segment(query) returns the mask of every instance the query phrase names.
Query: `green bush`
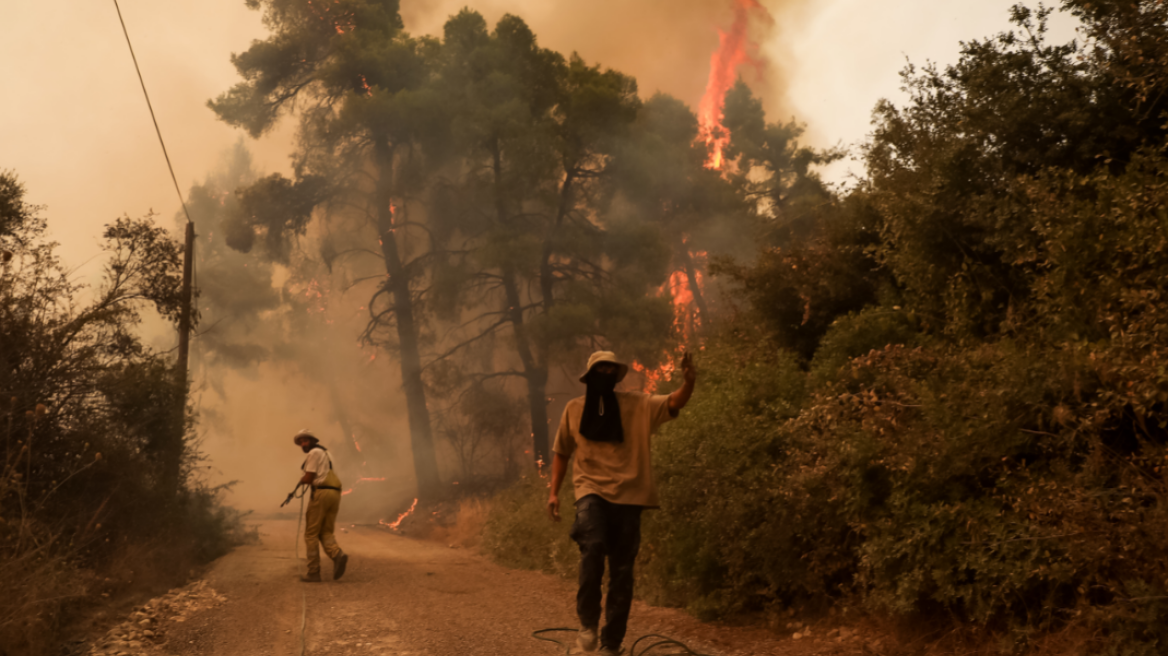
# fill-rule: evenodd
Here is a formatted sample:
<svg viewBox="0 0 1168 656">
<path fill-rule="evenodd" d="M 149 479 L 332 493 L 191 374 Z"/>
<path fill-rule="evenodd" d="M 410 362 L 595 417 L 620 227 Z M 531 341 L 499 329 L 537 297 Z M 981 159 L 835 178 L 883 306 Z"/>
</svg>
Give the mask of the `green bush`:
<svg viewBox="0 0 1168 656">
<path fill-rule="evenodd" d="M 823 606 L 842 602 L 928 626 L 952 623 L 999 631 L 1016 651 L 1038 634 L 1073 625 L 1091 636 L 1090 653 L 1148 655 L 1168 652 L 1168 485 L 1168 303 L 1168 198 L 1166 32 L 1168 5 L 1150 0 L 1107 2 L 1064 0 L 1092 41 L 1053 46 L 1044 43 L 1047 10 L 1012 9 L 1018 30 L 964 45 L 957 65 L 906 70 L 907 107 L 881 103 L 865 154 L 868 174 L 840 203 L 823 202 L 817 224 L 765 245 L 753 265 L 722 264 L 749 308 L 734 318 L 740 330 L 707 334 L 692 405 L 654 441 L 663 508 L 646 515 L 638 590 L 652 600 L 681 605 L 704 617 L 794 605 Z M 760 325 L 766 337 L 745 334 L 743 317 Z M 775 229 L 790 224 L 779 210 Z"/>
<path fill-rule="evenodd" d="M 194 416 L 183 406 L 184 392 L 169 356 L 144 346 L 136 328 L 150 307 L 165 319 L 178 317 L 182 246 L 149 219 L 120 219 L 107 226 L 103 246 L 107 256 L 102 282 L 91 290 L 75 285 L 46 240 L 46 221 L 23 200 L 24 190 L 13 173 L 0 172 L 0 333 L 0 576 L 8 592 L 0 601 L 0 651 L 36 655 L 60 652 L 70 617 L 130 587 L 139 592 L 182 584 L 191 571 L 246 537 L 238 514 L 221 506 L 217 489 L 204 488 L 190 475 L 198 456 L 193 446 Z"/>
<path fill-rule="evenodd" d="M 809 580 L 819 576 L 789 557 L 810 537 L 791 530 L 802 509 L 780 502 L 780 491 L 774 484 L 774 463 L 790 446 L 787 436 L 774 429 L 797 414 L 804 395 L 804 376 L 794 356 L 780 351 L 737 349 L 731 335 L 699 354 L 700 388 L 678 420 L 667 425 L 655 440 L 655 471 L 660 488 L 662 511 L 646 513 L 641 567 L 642 593 L 658 601 L 687 604 L 707 615 L 741 609 L 757 600 L 792 595 L 794 590 L 817 585 Z"/>
<path fill-rule="evenodd" d="M 1114 363 L 1086 357 L 1079 348 L 1027 346 L 1005 341 L 970 349 L 886 347 L 850 361 L 838 379 L 805 397 L 794 356 L 729 353 L 715 346 L 704 356 L 700 391 L 680 421 L 669 425 L 658 442 L 657 463 L 664 510 L 647 515 L 641 590 L 655 600 L 682 603 L 705 617 L 792 603 L 825 604 L 845 597 L 893 615 L 933 614 L 1023 631 L 1054 628 L 1086 613 L 1104 630 L 1157 637 L 1157 598 L 1165 593 L 1168 568 L 1157 553 L 1168 534 L 1159 468 L 1168 455 L 1159 423 L 1141 424 L 1126 404 L 1105 402 L 1125 381 L 1103 382 Z"/>
<path fill-rule="evenodd" d="M 864 355 L 873 350 L 881 349 L 890 344 L 913 346 L 921 339 L 917 323 L 913 317 L 898 306 L 888 307 L 874 307 L 838 317 L 827 329 L 810 364 L 811 382 L 814 388 L 835 378 L 842 367 L 853 358 Z"/>
<path fill-rule="evenodd" d="M 541 571 L 567 577 L 575 577 L 578 563 L 578 548 L 568 535 L 575 516 L 574 503 L 575 499 L 571 484 L 571 470 L 560 493 L 561 505 L 561 521 L 557 523 L 549 519 L 546 506 L 550 476 L 544 472 L 528 474 L 518 479 L 494 497 L 483 534 L 482 550 L 499 563 L 510 567 Z"/>
</svg>

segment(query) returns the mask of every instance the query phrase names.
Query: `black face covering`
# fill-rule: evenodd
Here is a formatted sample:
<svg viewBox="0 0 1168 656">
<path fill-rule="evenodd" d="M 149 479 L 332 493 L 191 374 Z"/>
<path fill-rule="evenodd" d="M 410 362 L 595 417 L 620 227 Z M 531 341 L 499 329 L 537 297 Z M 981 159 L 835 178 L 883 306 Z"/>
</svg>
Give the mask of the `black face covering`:
<svg viewBox="0 0 1168 656">
<path fill-rule="evenodd" d="M 588 373 L 586 380 L 587 387 L 583 412 L 580 423 L 579 432 L 588 439 L 593 441 L 623 443 L 623 429 L 621 424 L 620 409 L 614 389 L 617 382 L 617 373 L 601 374 L 593 371 Z"/>
</svg>

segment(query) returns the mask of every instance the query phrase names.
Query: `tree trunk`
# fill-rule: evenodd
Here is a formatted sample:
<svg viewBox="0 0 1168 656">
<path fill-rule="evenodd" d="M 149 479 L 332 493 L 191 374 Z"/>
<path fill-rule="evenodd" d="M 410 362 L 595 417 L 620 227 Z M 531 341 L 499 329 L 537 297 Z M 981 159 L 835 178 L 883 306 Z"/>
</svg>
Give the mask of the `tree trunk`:
<svg viewBox="0 0 1168 656">
<path fill-rule="evenodd" d="M 517 282 L 512 272 L 503 272 L 503 281 L 509 318 L 513 326 L 517 351 L 524 369 L 524 377 L 527 383 L 534 461 L 541 465 L 549 465 L 549 446 L 546 386 L 548 375 L 546 365 L 536 360 L 531 348 L 530 336 L 524 321 L 522 303 Z"/>
<path fill-rule="evenodd" d="M 551 266 L 552 250 L 559 230 L 571 206 L 572 185 L 575 179 L 575 169 L 568 169 L 560 190 L 560 200 L 555 220 L 549 227 L 545 235 L 541 254 L 540 273 L 541 303 L 546 313 L 554 306 L 554 273 Z"/>
<path fill-rule="evenodd" d="M 512 325 L 518 354 L 524 369 L 524 377 L 527 383 L 534 461 L 540 466 L 550 464 L 546 386 L 548 376 L 546 360 L 538 361 L 532 350 L 531 339 L 524 320 L 524 310 L 518 282 L 513 271 L 505 269 L 502 274 L 508 318 Z M 497 222 L 501 225 L 506 225 L 509 219 L 502 188 L 502 168 L 501 155 L 497 142 L 492 151 Z M 543 299 L 546 304 L 550 296 Z"/>
<path fill-rule="evenodd" d="M 356 437 L 346 411 L 340 394 L 330 374 L 326 383 L 330 396 L 337 422 L 342 434 L 340 442 L 332 442 L 332 451 L 341 453 L 352 462 L 351 468 L 347 468 L 349 472 L 354 473 L 358 471 L 359 464 L 365 462 L 365 456 L 357 446 Z"/>
<path fill-rule="evenodd" d="M 707 308 L 704 297 L 697 278 L 695 265 L 686 245 L 683 243 L 680 249 L 681 258 L 691 292 L 693 294 L 694 302 L 698 310 L 699 321 L 695 321 L 695 334 L 701 326 L 701 321 L 705 321 L 708 316 Z"/>
<path fill-rule="evenodd" d="M 386 284 L 392 298 L 399 343 L 403 386 L 407 402 L 407 411 L 419 497 L 432 497 L 440 487 L 430 419 L 421 374 L 422 370 L 417 327 L 413 312 L 410 283 L 398 251 L 392 206 L 393 175 L 393 151 L 387 142 L 379 141 L 375 146 L 375 159 L 378 170 L 376 189 L 376 205 L 378 228 L 382 254 L 388 276 Z"/>
</svg>

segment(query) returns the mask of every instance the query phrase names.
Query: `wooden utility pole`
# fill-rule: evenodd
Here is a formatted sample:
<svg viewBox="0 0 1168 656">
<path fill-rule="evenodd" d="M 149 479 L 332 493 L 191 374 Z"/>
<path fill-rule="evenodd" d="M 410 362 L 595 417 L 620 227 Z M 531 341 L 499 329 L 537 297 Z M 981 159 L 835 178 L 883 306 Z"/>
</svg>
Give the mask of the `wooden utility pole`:
<svg viewBox="0 0 1168 656">
<path fill-rule="evenodd" d="M 164 492 L 172 496 L 178 494 L 181 472 L 181 468 L 185 434 L 185 415 L 189 390 L 188 370 L 192 309 L 192 285 L 195 232 L 193 223 L 188 221 L 186 225 L 179 330 L 178 355 L 175 374 L 180 394 L 175 410 L 176 418 L 173 429 L 175 433 L 167 439 L 168 445 L 163 455 L 162 485 Z"/>
<path fill-rule="evenodd" d="M 181 392 L 177 411 L 177 420 L 173 435 L 160 437 L 168 447 L 162 457 L 163 463 L 160 483 L 163 493 L 173 496 L 178 494 L 185 434 L 185 415 L 189 388 L 188 380 L 189 341 L 192 313 L 191 309 L 194 244 L 194 226 L 180 189 L 146 88 L 118 2 L 114 0 L 115 7 L 147 105 L 177 195 L 187 220 L 185 235 L 185 242 L 178 353 L 175 373 Z"/>
<path fill-rule="evenodd" d="M 182 289 L 181 295 L 182 306 L 179 324 L 179 333 L 177 375 L 183 391 L 183 404 L 185 408 L 188 385 L 189 336 L 191 328 L 193 260 L 195 235 L 193 222 L 186 223 Z"/>
</svg>

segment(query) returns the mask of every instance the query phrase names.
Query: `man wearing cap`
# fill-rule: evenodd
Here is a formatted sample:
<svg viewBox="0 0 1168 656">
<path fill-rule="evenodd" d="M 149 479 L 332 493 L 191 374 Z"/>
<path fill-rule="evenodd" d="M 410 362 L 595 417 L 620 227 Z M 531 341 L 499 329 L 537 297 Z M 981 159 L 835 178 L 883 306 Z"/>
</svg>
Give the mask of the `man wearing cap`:
<svg viewBox="0 0 1168 656">
<path fill-rule="evenodd" d="M 308 565 L 307 575 L 300 578 L 305 582 L 321 582 L 321 563 L 319 549 L 320 544 L 334 563 L 333 576 L 334 580 L 341 578 L 347 566 L 348 556 L 341 550 L 334 537 L 335 523 L 341 497 L 341 481 L 333 469 L 330 456 L 314 435 L 306 431 L 301 431 L 294 436 L 294 443 L 308 455 L 302 467 L 304 473 L 298 484 L 311 487 L 311 497 L 305 517 L 305 540 L 307 549 Z"/>
<path fill-rule="evenodd" d="M 681 362 L 684 380 L 682 387 L 667 396 L 615 391 L 616 384 L 626 375 L 629 368 L 610 351 L 594 352 L 580 381 L 586 384 L 586 395 L 567 402 L 555 440 L 548 508 L 552 519 L 559 522 L 559 491 L 571 457 L 576 456 L 573 482 L 576 498 L 576 518 L 570 534 L 581 550 L 577 612 L 582 626 L 577 640 L 582 651 L 595 651 L 599 637 L 602 656 L 619 655 L 626 630 L 633 593 L 633 567 L 640 544 L 640 517 L 643 509 L 660 507 L 650 462 L 650 436 L 659 426 L 676 417 L 692 395 L 697 374 L 687 351 Z M 601 586 L 607 557 L 610 570 L 609 590 L 605 606 L 605 626 L 598 636 L 601 609 Z"/>
</svg>

